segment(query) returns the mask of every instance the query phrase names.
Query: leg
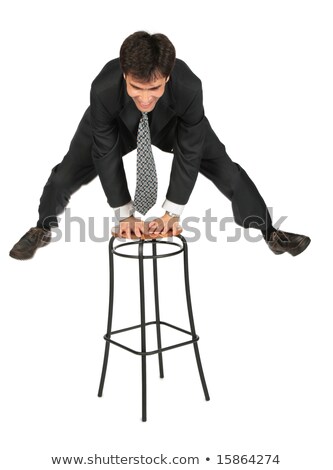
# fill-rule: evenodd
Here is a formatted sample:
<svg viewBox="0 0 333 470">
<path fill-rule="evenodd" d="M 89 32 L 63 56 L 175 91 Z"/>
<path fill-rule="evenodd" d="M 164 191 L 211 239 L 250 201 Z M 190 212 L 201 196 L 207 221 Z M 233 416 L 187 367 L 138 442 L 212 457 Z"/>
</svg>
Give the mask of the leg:
<svg viewBox="0 0 333 470">
<path fill-rule="evenodd" d="M 106 338 L 110 338 L 111 334 L 112 321 L 113 311 L 114 285 L 114 271 L 113 254 L 112 249 L 113 251 L 113 243 L 115 238 L 112 237 L 109 244 L 109 266 L 110 276 L 109 299 L 109 307 L 108 318 Z M 102 397 L 105 379 L 108 361 L 110 344 L 106 339 L 102 372 L 99 386 L 98 397 Z"/>
<path fill-rule="evenodd" d="M 190 290 L 189 279 L 188 258 L 187 243 L 184 237 L 183 238 L 180 234 L 179 237 L 182 241 L 184 249 L 184 270 L 185 286 L 188 311 L 190 326 L 192 335 L 196 336 L 194 320 L 192 308 Z M 197 342 L 193 343 L 196 360 L 201 381 L 205 397 L 208 402 L 210 398 L 205 378 L 203 370 Z"/>
<path fill-rule="evenodd" d="M 157 259 L 153 257 L 153 262 L 154 284 L 155 306 L 156 321 L 157 339 L 157 344 L 159 349 L 162 349 L 161 334 L 160 322 L 159 301 L 158 286 L 157 263 Z M 164 378 L 163 362 L 162 353 L 158 353 L 159 364 L 160 378 Z M 157 252 L 156 245 L 156 240 L 152 241 L 153 252 L 153 256 L 156 256 Z"/>
<path fill-rule="evenodd" d="M 96 171 L 91 156 L 92 140 L 92 136 L 90 124 L 90 108 L 88 108 L 80 122 L 76 132 L 71 142 L 69 150 L 62 162 L 57 165 L 53 168 L 50 176 L 45 186 L 40 200 L 39 211 L 39 219 L 36 226 L 47 228 L 58 225 L 58 221 L 57 217 L 64 209 L 68 203 L 72 194 L 79 189 L 81 185 L 89 183 L 96 175 Z"/>
<path fill-rule="evenodd" d="M 309 237 L 305 236 L 277 230 L 272 226 L 272 221 L 266 205 L 253 182 L 242 168 L 236 163 L 232 162 L 227 154 L 224 146 L 219 140 L 211 128 L 207 119 L 207 129 L 205 139 L 204 153 L 200 168 L 200 172 L 214 183 L 221 192 L 231 200 L 234 217 L 236 223 L 246 228 L 251 227 L 260 229 L 270 249 L 276 254 L 281 254 L 287 252 L 294 256 L 303 252 L 307 247 L 311 241 Z"/>
<path fill-rule="evenodd" d="M 233 162 L 227 154 L 224 146 L 216 136 L 207 119 L 207 130 L 205 138 L 204 154 L 200 168 L 200 172 L 214 183 L 221 192 L 231 201 L 235 222 L 240 225 L 247 228 L 251 226 L 265 230 L 272 228 L 272 222 L 266 205 L 253 182 L 242 168 L 238 164 Z"/>
<path fill-rule="evenodd" d="M 141 352 L 146 354 L 146 337 L 145 314 L 145 296 L 144 285 L 143 248 L 144 242 L 142 239 L 139 244 L 139 266 L 140 288 L 140 301 L 141 323 Z M 146 422 L 147 418 L 147 388 L 146 365 L 146 355 L 142 354 L 141 358 L 142 368 L 142 421 Z"/>
<path fill-rule="evenodd" d="M 73 138 L 68 152 L 61 163 L 55 166 L 45 186 L 40 200 L 39 213 L 39 219 L 37 223 L 37 227 L 32 227 L 13 247 L 10 252 L 10 256 L 16 259 L 29 259 L 33 257 L 37 249 L 48 244 L 51 239 L 50 227 L 58 225 L 57 215 L 61 213 L 69 201 L 70 197 L 82 184 L 86 184 L 96 176 L 96 172 L 91 156 L 92 138 L 90 126 L 90 109 L 88 108 L 83 117 Z"/>
</svg>

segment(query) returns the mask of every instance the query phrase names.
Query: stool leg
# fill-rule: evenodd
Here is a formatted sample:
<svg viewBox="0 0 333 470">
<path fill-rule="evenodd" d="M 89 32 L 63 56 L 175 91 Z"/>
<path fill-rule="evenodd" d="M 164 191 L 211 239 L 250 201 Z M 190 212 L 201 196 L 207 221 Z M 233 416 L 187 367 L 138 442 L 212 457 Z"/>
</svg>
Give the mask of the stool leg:
<svg viewBox="0 0 333 470">
<path fill-rule="evenodd" d="M 158 285 L 157 262 L 156 256 L 157 254 L 156 244 L 156 240 L 152 240 L 153 256 L 153 263 L 154 285 L 155 307 L 156 320 L 156 324 L 157 340 L 158 349 L 162 349 L 161 332 L 160 321 L 159 300 Z M 161 351 L 158 354 L 159 366 L 160 378 L 164 378 L 163 360 Z"/>
<path fill-rule="evenodd" d="M 191 332 L 194 337 L 196 334 L 194 320 L 191 301 L 189 280 L 188 255 L 187 243 L 184 237 L 179 236 L 183 243 L 184 253 L 184 268 L 185 286 L 187 303 Z M 193 343 L 197 365 L 205 397 L 208 402 L 210 398 L 208 390 L 205 379 L 201 361 L 197 342 Z"/>
<path fill-rule="evenodd" d="M 109 293 L 109 306 L 107 327 L 107 331 L 106 336 L 110 338 L 112 322 L 113 308 L 114 286 L 114 274 L 113 251 L 113 247 L 114 237 L 112 237 L 109 244 L 109 270 L 110 274 Z M 105 379 L 107 369 L 109 353 L 110 344 L 106 339 L 104 358 L 101 377 L 99 386 L 98 397 L 102 397 Z"/>
<path fill-rule="evenodd" d="M 141 352 L 146 353 L 146 344 L 145 305 L 144 277 L 143 254 L 143 248 L 144 242 L 142 239 L 139 244 L 139 267 L 140 289 L 140 302 L 141 324 Z M 146 355 L 144 354 L 141 356 L 142 370 L 142 421 L 146 422 L 147 418 L 147 386 L 146 363 Z"/>
</svg>

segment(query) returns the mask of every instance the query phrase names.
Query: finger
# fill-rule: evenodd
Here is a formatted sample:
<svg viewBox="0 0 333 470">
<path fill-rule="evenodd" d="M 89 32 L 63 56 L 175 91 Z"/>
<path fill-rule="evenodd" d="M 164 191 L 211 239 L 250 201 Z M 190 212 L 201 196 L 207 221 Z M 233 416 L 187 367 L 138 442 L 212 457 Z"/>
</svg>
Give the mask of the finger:
<svg viewBox="0 0 333 470">
<path fill-rule="evenodd" d="M 177 224 L 179 223 L 175 223 L 174 225 L 173 223 L 172 232 L 174 236 L 177 235 L 180 228 L 181 227 Z"/>
<path fill-rule="evenodd" d="M 149 233 L 153 233 L 157 226 L 157 225 L 158 224 L 153 222 L 148 225 L 148 229 Z"/>
<path fill-rule="evenodd" d="M 163 231 L 161 232 L 165 235 L 169 230 L 169 228 L 168 224 L 165 224 L 163 227 Z"/>
<path fill-rule="evenodd" d="M 154 233 L 157 234 L 159 234 L 163 232 L 164 225 L 159 224 L 158 226 L 157 224 L 157 226 Z"/>
<path fill-rule="evenodd" d="M 149 223 L 149 229 L 151 228 L 155 231 L 156 229 L 160 229 L 159 228 L 163 222 L 160 218 L 157 218 L 155 219 Z"/>
<path fill-rule="evenodd" d="M 134 232 L 137 237 L 140 238 L 141 238 L 142 233 L 143 233 L 141 224 L 135 224 L 134 228 Z"/>
<path fill-rule="evenodd" d="M 149 233 L 153 234 L 157 234 L 161 232 L 160 231 L 158 225 L 156 225 Z"/>
<path fill-rule="evenodd" d="M 156 223 L 154 223 L 151 225 L 149 225 L 149 233 L 156 233 L 154 232 L 158 231 L 158 223 L 154 222 Z"/>
</svg>

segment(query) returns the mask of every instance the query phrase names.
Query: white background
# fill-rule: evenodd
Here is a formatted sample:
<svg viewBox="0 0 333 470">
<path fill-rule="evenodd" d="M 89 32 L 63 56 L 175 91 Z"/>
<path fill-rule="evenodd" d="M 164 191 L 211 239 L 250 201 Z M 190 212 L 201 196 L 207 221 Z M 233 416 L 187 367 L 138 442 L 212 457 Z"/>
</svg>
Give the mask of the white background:
<svg viewBox="0 0 333 470">
<path fill-rule="evenodd" d="M 53 1 L 8 2 L 1 9 L 1 202 L 2 206 L 1 243 L 1 448 L 1 468 L 52 469 L 51 456 L 138 455 L 198 456 L 205 467 L 217 466 L 217 454 L 280 454 L 281 463 L 267 468 L 328 470 L 332 468 L 332 365 L 331 236 L 332 82 L 332 16 L 329 1 L 260 0 L 137 2 L 59 0 Z M 208 242 L 202 220 L 198 226 L 203 233 L 199 241 L 189 244 L 192 298 L 204 369 L 212 401 L 205 403 L 191 347 L 165 353 L 165 380 L 158 379 L 157 357 L 148 358 L 148 422 L 140 422 L 140 359 L 112 347 L 103 398 L 96 398 L 104 349 L 108 293 L 108 267 L 107 242 L 80 241 L 78 224 L 72 223 L 71 243 L 63 239 L 39 251 L 32 261 L 19 262 L 7 256 L 11 246 L 36 222 L 39 197 L 52 167 L 62 159 L 89 100 L 90 83 L 107 61 L 117 56 L 123 39 L 138 29 L 166 33 L 174 43 L 178 54 L 203 81 L 205 112 L 232 159 L 244 166 L 277 218 L 288 215 L 282 229 L 310 235 L 313 241 L 307 251 L 298 257 L 272 255 L 263 242 L 250 243 L 243 237 L 235 244 L 226 240 L 235 233 L 236 225 L 230 224 L 221 232 L 217 223 L 211 229 L 218 242 Z M 187 326 L 179 259 L 171 257 L 160 264 L 162 317 Z M 74 195 L 70 204 L 72 217 L 96 217 L 96 235 L 102 235 L 102 219 L 112 215 L 97 179 Z M 116 325 L 126 325 L 139 316 L 137 289 L 126 290 L 120 281 L 136 282 L 137 264 L 120 259 L 117 272 Z M 218 219 L 232 216 L 230 204 L 206 179 L 200 176 L 184 215 L 202 218 L 209 207 Z M 160 177 L 159 203 L 163 201 L 167 186 L 171 155 L 155 151 Z M 124 159 L 133 191 L 135 154 Z"/>
</svg>

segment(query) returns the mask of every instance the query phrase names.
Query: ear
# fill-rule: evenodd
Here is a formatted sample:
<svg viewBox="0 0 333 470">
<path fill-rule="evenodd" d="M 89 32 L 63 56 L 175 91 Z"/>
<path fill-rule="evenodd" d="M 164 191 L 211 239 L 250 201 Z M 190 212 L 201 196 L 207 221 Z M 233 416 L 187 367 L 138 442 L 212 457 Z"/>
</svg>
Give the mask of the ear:
<svg viewBox="0 0 333 470">
<path fill-rule="evenodd" d="M 170 77 L 169 75 L 166 79 L 166 83 L 169 81 Z"/>
</svg>

